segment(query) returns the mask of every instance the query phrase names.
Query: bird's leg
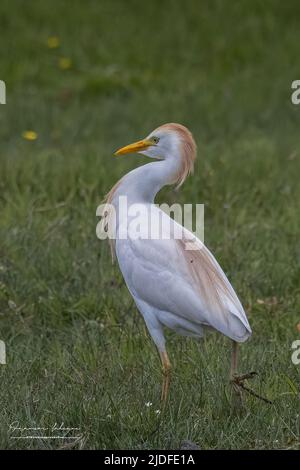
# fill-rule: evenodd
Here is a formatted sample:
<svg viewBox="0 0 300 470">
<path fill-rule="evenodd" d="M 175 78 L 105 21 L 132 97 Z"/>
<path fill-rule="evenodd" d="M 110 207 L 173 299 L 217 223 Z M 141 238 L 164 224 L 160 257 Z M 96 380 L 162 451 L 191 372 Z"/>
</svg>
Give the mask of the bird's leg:
<svg viewBox="0 0 300 470">
<path fill-rule="evenodd" d="M 241 390 L 237 381 L 238 377 L 237 375 L 238 353 L 238 343 L 234 341 L 233 340 L 232 347 L 231 363 L 230 374 L 230 384 L 231 382 L 233 388 L 232 403 L 232 408 L 236 410 L 237 409 L 241 409 L 243 404 Z"/>
<path fill-rule="evenodd" d="M 241 375 L 237 375 L 237 366 L 238 346 L 237 342 L 233 341 L 232 354 L 231 362 L 230 379 L 230 383 L 232 384 L 234 393 L 232 402 L 233 408 L 241 408 L 242 402 L 242 391 L 246 391 L 253 396 L 267 403 L 272 404 L 272 402 L 266 398 L 263 397 L 254 392 L 253 390 L 248 387 L 244 385 L 244 381 L 253 378 L 258 374 L 256 372 L 252 372 Z"/>
<path fill-rule="evenodd" d="M 231 367 L 230 372 L 230 380 L 231 382 L 235 380 L 234 379 L 237 373 L 238 354 L 238 343 L 234 341 L 233 340 L 232 344 Z"/>
<path fill-rule="evenodd" d="M 160 354 L 163 370 L 163 381 L 162 386 L 161 401 L 165 404 L 167 400 L 169 389 L 171 378 L 171 364 L 168 355 L 166 351 L 161 351 Z"/>
</svg>

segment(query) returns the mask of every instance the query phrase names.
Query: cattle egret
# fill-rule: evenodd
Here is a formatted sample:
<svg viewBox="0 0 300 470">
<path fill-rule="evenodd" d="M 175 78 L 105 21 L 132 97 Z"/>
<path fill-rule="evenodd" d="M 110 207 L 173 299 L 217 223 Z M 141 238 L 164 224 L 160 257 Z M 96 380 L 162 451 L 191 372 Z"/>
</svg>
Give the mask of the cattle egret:
<svg viewBox="0 0 300 470">
<path fill-rule="evenodd" d="M 175 221 L 154 204 L 155 196 L 163 186 L 173 184 L 180 186 L 193 170 L 196 153 L 196 144 L 190 131 L 181 124 L 170 123 L 158 127 L 144 139 L 121 148 L 114 155 L 138 153 L 156 160 L 133 170 L 126 175 L 111 189 L 106 198 L 106 203 L 111 204 L 119 217 L 115 227 L 114 250 L 125 281 L 138 309 L 142 315 L 151 336 L 159 352 L 163 368 L 162 401 L 167 401 L 171 375 L 171 364 L 167 353 L 164 334 L 164 327 L 168 327 L 179 334 L 194 337 L 203 337 L 206 330 L 214 329 L 230 338 L 233 342 L 230 377 L 236 391 L 246 376 L 237 377 L 237 344 L 246 341 L 252 333 L 244 310 L 233 288 L 215 258 L 197 237 Z M 160 219 L 160 237 L 134 236 L 130 224 L 132 217 L 119 214 L 119 196 L 126 196 L 128 205 L 139 204 L 142 214 L 139 219 L 140 232 L 143 236 L 148 229 L 149 214 L 155 214 L 150 223 L 157 224 Z M 187 249 L 191 240 L 193 240 L 193 249 Z M 182 237 L 169 236 L 180 232 Z"/>
</svg>

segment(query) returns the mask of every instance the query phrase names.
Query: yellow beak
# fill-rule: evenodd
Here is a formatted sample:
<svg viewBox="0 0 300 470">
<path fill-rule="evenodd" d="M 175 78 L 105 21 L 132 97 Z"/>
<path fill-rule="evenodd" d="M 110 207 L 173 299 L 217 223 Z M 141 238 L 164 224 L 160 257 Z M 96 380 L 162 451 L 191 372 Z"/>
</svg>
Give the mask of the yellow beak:
<svg viewBox="0 0 300 470">
<path fill-rule="evenodd" d="M 113 154 L 118 156 L 120 155 L 124 155 L 130 153 L 135 153 L 140 152 L 147 149 L 150 146 L 154 145 L 152 141 L 150 140 L 144 139 L 128 145 L 117 150 L 117 151 Z"/>
</svg>

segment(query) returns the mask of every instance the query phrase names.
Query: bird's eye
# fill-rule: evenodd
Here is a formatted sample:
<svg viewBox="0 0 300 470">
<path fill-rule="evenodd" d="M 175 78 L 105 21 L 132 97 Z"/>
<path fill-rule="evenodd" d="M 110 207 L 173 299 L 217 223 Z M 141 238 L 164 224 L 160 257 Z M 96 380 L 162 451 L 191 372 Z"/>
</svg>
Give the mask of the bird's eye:
<svg viewBox="0 0 300 470">
<path fill-rule="evenodd" d="M 153 143 L 156 144 L 158 143 L 160 139 L 158 137 L 154 136 L 152 139 Z"/>
</svg>

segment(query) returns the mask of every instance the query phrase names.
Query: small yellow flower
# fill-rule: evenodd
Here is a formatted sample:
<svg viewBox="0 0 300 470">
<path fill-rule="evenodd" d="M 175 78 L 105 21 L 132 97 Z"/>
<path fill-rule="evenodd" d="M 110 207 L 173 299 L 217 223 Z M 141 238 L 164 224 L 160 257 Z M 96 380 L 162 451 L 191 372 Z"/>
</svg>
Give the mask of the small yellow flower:
<svg viewBox="0 0 300 470">
<path fill-rule="evenodd" d="M 59 60 L 59 66 L 62 70 L 66 70 L 71 68 L 72 64 L 72 62 L 70 58 L 65 57 L 61 57 Z"/>
<path fill-rule="evenodd" d="M 29 130 L 22 132 L 22 137 L 26 140 L 31 141 L 35 141 L 37 139 L 38 135 L 35 131 Z"/>
<path fill-rule="evenodd" d="M 52 36 L 47 39 L 47 44 L 50 49 L 58 48 L 60 44 L 60 41 L 58 37 L 56 36 Z"/>
</svg>

